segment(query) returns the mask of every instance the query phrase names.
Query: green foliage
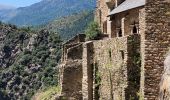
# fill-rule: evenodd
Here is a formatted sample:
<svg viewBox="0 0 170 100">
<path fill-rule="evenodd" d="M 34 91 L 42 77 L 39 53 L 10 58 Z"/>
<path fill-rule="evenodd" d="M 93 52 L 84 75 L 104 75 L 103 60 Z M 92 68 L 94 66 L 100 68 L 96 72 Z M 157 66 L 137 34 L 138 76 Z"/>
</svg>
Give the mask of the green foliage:
<svg viewBox="0 0 170 100">
<path fill-rule="evenodd" d="M 25 65 L 29 64 L 32 58 L 33 57 L 29 54 L 25 54 L 27 55 L 22 56 L 19 62 L 21 65 Z"/>
<path fill-rule="evenodd" d="M 141 95 L 142 97 L 142 95 L 143 94 L 139 93 L 140 89 L 140 83 L 141 73 L 140 75 L 141 71 L 141 57 L 139 45 L 140 41 L 136 40 L 139 39 L 134 36 L 132 37 L 130 37 L 128 43 L 129 44 L 128 47 L 129 56 L 131 61 L 129 65 L 131 65 L 128 68 L 127 72 L 128 76 L 128 80 L 129 84 L 127 88 L 126 87 L 126 91 L 130 91 L 129 92 L 127 98 L 132 98 L 130 99 L 136 100 L 141 98 L 142 99 Z M 131 91 L 129 90 L 133 89 L 133 91 Z"/>
<path fill-rule="evenodd" d="M 33 99 L 40 100 L 55 100 L 54 96 L 60 93 L 61 89 L 59 86 L 52 86 L 54 87 L 49 87 L 41 92 L 40 92 L 36 94 L 35 95 L 33 98 Z"/>
<path fill-rule="evenodd" d="M 93 21 L 94 17 L 93 11 L 83 11 L 80 13 L 76 13 L 65 17 L 59 18 L 61 19 L 56 19 L 50 22 L 46 25 L 42 25 L 37 27 L 32 28 L 35 29 L 46 29 L 50 31 L 55 32 L 59 34 L 63 40 L 67 40 L 79 33 L 84 33 L 85 30 L 90 22 Z"/>
<path fill-rule="evenodd" d="M 86 36 L 86 37 L 88 40 L 92 40 L 97 38 L 101 32 L 100 31 L 99 26 L 97 22 L 91 22 L 88 26 L 85 32 Z"/>
<path fill-rule="evenodd" d="M 142 93 L 140 92 L 142 91 L 138 91 L 137 94 L 139 98 L 139 100 L 144 100 L 144 97 Z"/>
<path fill-rule="evenodd" d="M 76 13 L 73 15 L 62 18 L 51 22 L 47 25 L 45 26 L 41 26 L 41 27 L 39 31 L 31 30 L 30 27 L 17 28 L 16 26 L 11 24 L 7 25 L 4 24 L 0 25 L 0 29 L 6 31 L 4 31 L 5 37 L 3 42 L 4 42 L 2 48 L 0 48 L 4 56 L 3 61 L 2 65 L 0 62 L 1 67 L 0 70 L 0 99 L 1 100 L 1 98 L 7 98 L 16 100 L 20 98 L 23 100 L 28 100 L 40 89 L 58 85 L 57 84 L 58 79 L 57 74 L 58 76 L 58 68 L 57 66 L 61 56 L 61 38 L 63 39 L 66 40 L 78 33 L 83 33 L 89 22 L 93 20 L 93 12 L 91 11 L 85 11 L 81 13 Z M 31 44 L 32 48 L 33 49 L 27 48 L 30 44 L 30 39 L 33 43 Z M 35 35 L 37 36 L 32 40 L 34 34 Z M 60 39 L 59 33 L 61 35 Z"/>
<path fill-rule="evenodd" d="M 61 56 L 61 52 L 60 48 L 62 42 L 58 34 L 46 30 L 42 30 L 38 32 L 34 31 L 32 31 L 28 28 L 15 28 L 11 25 L 6 25 L 4 30 L 9 30 L 4 32 L 5 35 L 4 44 L 1 49 L 4 56 L 3 57 L 3 65 L 0 70 L 0 99 L 3 98 L 7 98 L 16 100 L 20 98 L 22 99 L 20 100 L 30 100 L 30 99 L 38 90 L 46 87 L 55 86 L 58 84 L 58 79 L 57 75 L 58 73 L 58 69 L 57 65 Z M 27 49 L 28 45 L 33 47 L 32 49 L 28 48 Z M 33 39 L 33 35 L 35 35 L 34 40 L 31 39 Z M 5 96 L 7 97 L 1 97 L 1 95 Z M 31 45 L 28 43 L 33 42 Z M 2 28 L 1 25 L 0 28 Z"/>
<path fill-rule="evenodd" d="M 99 89 L 101 84 L 101 77 L 100 73 L 98 69 L 98 64 L 96 62 L 93 67 L 94 67 L 95 83 L 95 90 L 94 88 L 95 94 L 95 99 L 98 100 L 100 97 Z"/>
</svg>

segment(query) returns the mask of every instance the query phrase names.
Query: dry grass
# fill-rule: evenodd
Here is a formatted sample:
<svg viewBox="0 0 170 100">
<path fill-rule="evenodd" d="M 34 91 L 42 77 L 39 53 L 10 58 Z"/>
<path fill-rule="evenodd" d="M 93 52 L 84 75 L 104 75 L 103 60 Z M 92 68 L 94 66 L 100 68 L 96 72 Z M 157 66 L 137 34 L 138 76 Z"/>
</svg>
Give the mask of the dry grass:
<svg viewBox="0 0 170 100">
<path fill-rule="evenodd" d="M 53 86 L 55 87 L 51 87 L 43 91 L 41 91 L 37 93 L 33 96 L 32 100 L 55 100 L 55 96 L 60 93 L 60 89 L 61 90 L 59 86 Z"/>
</svg>

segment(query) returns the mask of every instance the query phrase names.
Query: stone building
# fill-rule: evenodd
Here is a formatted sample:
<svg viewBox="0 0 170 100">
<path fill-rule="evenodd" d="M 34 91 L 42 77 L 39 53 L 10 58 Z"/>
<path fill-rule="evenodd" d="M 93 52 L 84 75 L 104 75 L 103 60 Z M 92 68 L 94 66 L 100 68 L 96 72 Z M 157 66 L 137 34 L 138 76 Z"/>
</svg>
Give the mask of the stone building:
<svg viewBox="0 0 170 100">
<path fill-rule="evenodd" d="M 86 41 L 85 43 L 85 35 L 78 35 L 63 45 L 63 54 L 62 63 L 60 67 L 60 82 L 62 90 L 61 96 L 68 99 L 83 100 L 148 100 L 159 100 L 160 85 L 161 77 L 163 73 L 164 67 L 163 63 L 168 52 L 169 52 L 170 42 L 170 0 L 97 0 L 97 7 L 95 13 L 95 20 L 99 23 L 102 33 L 107 35 L 109 37 L 100 40 Z"/>
</svg>

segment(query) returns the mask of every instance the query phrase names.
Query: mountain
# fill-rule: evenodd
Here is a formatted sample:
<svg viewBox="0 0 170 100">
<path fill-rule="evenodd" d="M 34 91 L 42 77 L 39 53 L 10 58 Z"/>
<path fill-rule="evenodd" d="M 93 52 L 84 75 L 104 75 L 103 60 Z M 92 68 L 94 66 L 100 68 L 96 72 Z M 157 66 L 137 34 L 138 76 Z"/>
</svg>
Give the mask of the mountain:
<svg viewBox="0 0 170 100">
<path fill-rule="evenodd" d="M 30 6 L 26 7 L 22 7 L 8 11 L 5 13 L 1 13 L 1 10 L 0 13 L 0 20 L 17 25 L 23 26 L 32 25 L 38 25 L 45 24 L 50 21 L 52 21 L 55 19 L 56 19 L 71 15 L 75 13 L 78 13 L 83 11 L 92 10 L 95 8 L 96 2 L 95 0 L 43 0 L 39 2 Z"/>
<path fill-rule="evenodd" d="M 67 40 L 76 35 L 76 34 L 83 33 L 84 33 L 84 31 L 87 27 L 90 22 L 94 20 L 94 16 L 93 11 L 84 11 L 80 13 L 71 14 L 73 15 L 68 16 L 58 19 L 52 21 L 47 24 L 37 27 L 36 29 L 45 29 L 50 31 L 55 32 L 59 34 L 63 40 Z"/>
<path fill-rule="evenodd" d="M 8 10 L 15 9 L 15 7 L 7 5 L 1 4 L 0 5 L 0 10 Z"/>
<path fill-rule="evenodd" d="M 12 17 L 13 15 L 11 15 L 12 13 L 11 12 L 13 12 L 16 8 L 12 6 L 9 6 L 9 5 L 0 4 L 0 20 L 6 21 L 9 20 L 10 17 L 9 16 L 11 16 Z M 14 13 L 13 14 L 14 14 Z"/>
<path fill-rule="evenodd" d="M 58 88 L 56 86 L 58 83 L 58 64 L 60 60 L 61 54 L 61 45 L 62 43 L 59 33 L 63 39 L 67 39 L 77 33 L 83 32 L 89 22 L 93 20 L 93 11 L 82 11 L 84 12 L 74 14 L 58 19 L 52 21 L 47 24 L 40 27 L 37 27 L 38 31 L 32 30 L 28 27 L 22 28 L 18 28 L 14 25 L 0 23 L 0 34 L 1 38 L 0 43 L 0 100 L 31 100 L 32 96 L 40 92 L 41 95 L 35 96 L 37 98 L 43 96 L 47 94 L 41 94 L 42 90 L 47 89 L 47 92 L 51 91 L 53 94 L 57 92 Z"/>
</svg>

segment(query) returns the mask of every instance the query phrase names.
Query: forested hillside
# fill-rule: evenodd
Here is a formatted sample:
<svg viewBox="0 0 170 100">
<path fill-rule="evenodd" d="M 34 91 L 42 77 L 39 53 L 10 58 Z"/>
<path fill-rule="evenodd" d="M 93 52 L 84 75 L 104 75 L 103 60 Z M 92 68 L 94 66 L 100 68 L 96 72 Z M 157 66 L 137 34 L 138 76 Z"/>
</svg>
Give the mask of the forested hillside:
<svg viewBox="0 0 170 100">
<path fill-rule="evenodd" d="M 93 11 L 85 11 L 81 13 L 76 13 L 70 16 L 65 17 L 58 20 L 51 21 L 47 25 L 43 25 L 32 30 L 28 27 L 22 28 L 17 28 L 17 26 L 9 24 L 5 24 L 0 22 L 0 74 L 0 100 L 12 100 L 10 99 L 18 100 L 16 99 L 25 100 L 30 100 L 34 94 L 41 90 L 46 89 L 50 87 L 56 87 L 58 83 L 58 66 L 61 55 L 61 49 L 62 40 L 66 40 L 78 33 L 83 33 L 86 28 L 89 22 L 93 20 Z"/>
<path fill-rule="evenodd" d="M 32 31 L 28 28 L 24 28 L 20 29 L 13 25 L 8 25 L 0 23 L 0 34 L 1 38 L 0 43 L 0 76 L 0 100 L 30 100 L 30 99 L 37 91 L 37 90 L 46 88 L 50 86 L 57 85 L 57 77 L 58 67 L 57 67 L 60 57 L 60 52 L 61 41 L 59 36 L 55 33 L 45 30 L 37 31 L 39 32 Z"/>
<path fill-rule="evenodd" d="M 40 2 L 27 7 L 17 8 L 4 9 L 0 9 L 0 20 L 1 20 L 7 23 L 13 23 L 11 24 L 5 24 L 0 21 L 0 100 L 30 100 L 35 94 L 47 89 L 48 91 L 58 90 L 57 83 L 58 85 L 58 65 L 60 61 L 61 53 L 61 46 L 62 42 L 67 40 L 75 35 L 80 33 L 84 33 L 84 31 L 89 23 L 94 19 L 93 11 L 95 7 L 95 0 L 43 0 Z"/>
<path fill-rule="evenodd" d="M 84 11 L 80 13 L 76 13 L 72 15 L 64 17 L 60 19 L 57 19 L 48 23 L 47 25 L 43 25 L 39 27 L 35 28 L 38 29 L 46 29 L 50 31 L 55 32 L 59 34 L 60 34 L 61 38 L 64 40 L 66 40 L 76 35 L 76 34 L 83 33 L 84 33 L 84 31 L 87 27 L 87 26 L 90 22 L 94 20 L 94 16 L 93 11 Z"/>
</svg>

